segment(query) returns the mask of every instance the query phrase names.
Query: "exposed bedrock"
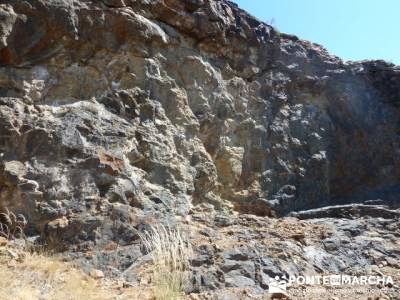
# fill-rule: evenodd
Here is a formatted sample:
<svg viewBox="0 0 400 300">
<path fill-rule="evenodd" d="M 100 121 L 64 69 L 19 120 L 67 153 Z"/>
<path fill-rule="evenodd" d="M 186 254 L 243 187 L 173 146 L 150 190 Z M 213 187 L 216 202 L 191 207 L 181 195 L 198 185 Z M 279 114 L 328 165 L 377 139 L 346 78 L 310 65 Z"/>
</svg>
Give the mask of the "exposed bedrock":
<svg viewBox="0 0 400 300">
<path fill-rule="evenodd" d="M 28 216 L 31 233 L 61 234 L 69 242 L 103 239 L 116 236 L 128 244 L 138 238 L 137 231 L 144 219 L 172 215 L 187 215 L 192 205 L 207 202 L 222 210 L 232 209 L 261 216 L 282 215 L 294 211 L 375 199 L 397 207 L 400 191 L 400 138 L 399 134 L 400 68 L 382 61 L 345 63 L 318 45 L 284 34 L 250 16 L 230 2 L 212 0 L 196 1 L 182 0 L 146 1 L 2 0 L 0 7 L 0 172 L 0 205 Z"/>
</svg>

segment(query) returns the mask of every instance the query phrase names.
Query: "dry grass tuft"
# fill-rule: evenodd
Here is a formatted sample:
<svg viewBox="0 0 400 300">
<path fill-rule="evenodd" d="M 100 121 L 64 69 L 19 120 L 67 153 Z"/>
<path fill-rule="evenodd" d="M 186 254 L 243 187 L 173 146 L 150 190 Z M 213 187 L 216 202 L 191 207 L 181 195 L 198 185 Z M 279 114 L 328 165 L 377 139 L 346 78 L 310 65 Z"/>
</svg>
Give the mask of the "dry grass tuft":
<svg viewBox="0 0 400 300">
<path fill-rule="evenodd" d="M 5 208 L 3 212 L 0 213 L 0 236 L 1 236 L 9 240 L 18 237 L 22 237 L 23 235 L 23 231 L 27 224 L 26 218 L 21 214 L 16 215 L 7 208 Z"/>
<path fill-rule="evenodd" d="M 175 229 L 167 228 L 161 225 L 151 226 L 149 231 L 146 231 L 141 237 L 146 250 L 151 253 L 153 260 L 153 265 L 152 282 L 155 298 L 159 300 L 171 300 L 180 298 L 187 282 L 190 269 L 190 259 L 192 255 L 192 248 L 188 238 L 183 234 L 179 228 Z"/>
</svg>

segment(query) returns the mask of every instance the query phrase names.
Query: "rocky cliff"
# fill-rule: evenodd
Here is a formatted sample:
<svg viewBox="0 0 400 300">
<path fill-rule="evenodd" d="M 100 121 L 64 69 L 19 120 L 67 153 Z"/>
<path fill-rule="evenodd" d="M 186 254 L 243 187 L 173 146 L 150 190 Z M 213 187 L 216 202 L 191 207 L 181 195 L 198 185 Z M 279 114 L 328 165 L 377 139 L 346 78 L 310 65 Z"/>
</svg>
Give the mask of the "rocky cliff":
<svg viewBox="0 0 400 300">
<path fill-rule="evenodd" d="M 399 133 L 400 67 L 381 61 L 345 62 L 327 52 L 323 47 L 280 32 L 252 17 L 229 1 L 207 0 L 2 0 L 0 8 L 0 206 L 25 215 L 28 220 L 27 234 L 40 236 L 58 247 L 80 253 L 89 249 L 101 249 L 111 241 L 118 241 L 120 259 L 114 273 L 124 271 L 132 260 L 141 258 L 138 235 L 149 222 L 184 222 L 197 228 L 196 222 L 216 227 L 206 234 L 212 243 L 226 226 L 240 228 L 234 239 L 251 238 L 243 232 L 257 226 L 276 229 L 276 222 L 296 223 L 293 218 L 279 220 L 270 218 L 310 209 L 318 209 L 296 217 L 315 216 L 316 220 L 302 226 L 322 226 L 331 212 L 320 207 L 377 201 L 380 211 L 389 211 L 387 219 L 398 220 L 400 185 L 400 138 Z M 375 265 L 362 251 L 371 247 L 360 240 L 347 240 L 379 227 L 389 235 L 399 230 L 399 223 L 376 219 L 364 226 L 351 216 L 369 215 L 381 216 L 373 206 L 369 209 L 349 209 L 347 225 L 331 225 L 338 231 L 330 255 L 340 260 L 337 246 L 348 225 L 358 234 L 343 235 L 344 247 L 357 243 L 351 266 Z M 214 262 L 198 260 L 197 265 L 207 270 L 197 282 L 197 291 L 224 286 L 253 286 L 263 288 L 262 278 L 248 275 L 263 272 L 253 266 L 256 259 L 248 254 L 238 260 L 253 262 L 220 272 Z M 302 257 L 304 264 L 296 270 L 334 270 L 341 267 L 311 261 L 301 244 L 287 257 Z M 379 253 L 391 253 L 395 262 L 399 255 L 398 233 Z M 100 254 L 87 263 L 104 267 L 112 255 Z M 279 261 L 267 262 L 267 266 L 280 269 L 276 273 L 295 269 Z M 219 254 L 223 261 L 238 258 L 228 250 Z M 312 234 L 309 247 L 321 247 L 320 239 Z M 202 257 L 216 254 L 206 246 Z M 221 273 L 242 272 L 226 279 Z M 313 248 L 313 252 L 319 260 L 324 255 Z M 261 236 L 252 236 L 254 242 Z"/>
</svg>

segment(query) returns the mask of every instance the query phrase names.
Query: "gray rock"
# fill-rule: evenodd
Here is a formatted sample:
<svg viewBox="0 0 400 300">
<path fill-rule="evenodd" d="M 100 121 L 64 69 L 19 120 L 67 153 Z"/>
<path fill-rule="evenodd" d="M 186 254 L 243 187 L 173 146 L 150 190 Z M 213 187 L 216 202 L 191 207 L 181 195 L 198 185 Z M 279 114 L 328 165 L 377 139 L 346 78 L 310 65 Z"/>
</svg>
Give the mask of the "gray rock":
<svg viewBox="0 0 400 300">
<path fill-rule="evenodd" d="M 394 219 L 400 217 L 400 210 L 391 210 L 386 207 L 382 206 L 369 205 L 357 204 L 351 204 L 347 205 L 330 206 L 306 211 L 294 212 L 290 215 L 301 219 L 324 218 L 348 218 L 363 217 L 367 216 L 372 217 L 381 217 L 387 219 Z"/>
<path fill-rule="evenodd" d="M 224 275 L 225 283 L 226 287 L 246 288 L 253 287 L 255 284 L 254 280 L 248 277 L 244 276 L 238 271 L 233 271 L 229 272 Z"/>
</svg>

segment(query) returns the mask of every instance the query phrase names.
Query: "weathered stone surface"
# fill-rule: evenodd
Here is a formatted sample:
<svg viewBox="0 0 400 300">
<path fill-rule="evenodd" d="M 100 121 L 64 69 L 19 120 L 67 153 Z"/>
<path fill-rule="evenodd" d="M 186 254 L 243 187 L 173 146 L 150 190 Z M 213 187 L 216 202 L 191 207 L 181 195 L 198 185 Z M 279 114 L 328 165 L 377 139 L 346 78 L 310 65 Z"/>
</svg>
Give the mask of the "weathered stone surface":
<svg viewBox="0 0 400 300">
<path fill-rule="evenodd" d="M 395 219 L 400 217 L 400 210 L 391 210 L 384 206 L 380 206 L 357 204 L 351 204 L 347 205 L 330 206 L 305 211 L 295 212 L 291 213 L 291 215 L 300 219 L 327 218 L 353 218 L 357 217 L 359 218 L 367 216 L 378 218 L 379 217 L 386 219 Z"/>
<path fill-rule="evenodd" d="M 22 2 L 6 1 L 2 8 L 2 68 L 0 72 L 4 160 L 24 161 L 25 167 L 31 169 L 25 180 L 41 177 L 42 190 L 47 189 L 42 175 L 47 168 L 47 185 L 58 191 L 63 184 L 64 194 L 43 195 L 44 201 L 76 199 L 98 194 L 113 201 L 130 202 L 122 190 L 142 190 L 138 185 L 141 177 L 189 201 L 234 202 L 238 210 L 245 212 L 257 211 L 258 204 L 246 206 L 246 200 L 270 205 L 271 209 L 281 213 L 357 199 L 366 200 L 372 195 L 393 202 L 398 189 L 399 169 L 397 165 L 398 146 L 397 125 L 399 117 L 397 104 L 399 69 L 381 61 L 346 64 L 329 54 L 321 47 L 285 34 L 278 35 L 273 28 L 250 17 L 231 3 L 223 1 L 107 1 L 104 6 L 100 1 L 72 1 Z M 48 178 L 66 168 L 58 183 Z M 79 177 L 84 186 L 78 192 L 72 178 Z M 258 215 L 271 215 L 269 208 L 262 208 Z"/>
<path fill-rule="evenodd" d="M 291 275 L 304 276 L 332 274 L 376 275 L 380 274 L 391 275 L 396 281 L 400 279 L 396 273 L 398 269 L 396 261 L 400 259 L 400 254 L 398 241 L 399 233 L 398 228 L 400 224 L 398 217 L 388 219 L 371 217 L 319 218 L 306 221 L 293 218 L 284 218 L 280 219 L 260 217 L 251 215 L 242 215 L 235 217 L 231 217 L 231 224 L 222 226 L 212 221 L 219 215 L 217 211 L 208 211 L 208 222 L 205 226 L 213 237 L 209 242 L 217 250 L 213 254 L 213 263 L 207 269 L 214 277 L 214 281 L 219 287 L 210 297 L 205 291 L 209 290 L 205 285 L 196 288 L 205 299 L 214 299 L 231 288 L 235 287 L 235 295 L 251 290 L 253 295 L 244 299 L 262 299 L 266 296 L 270 281 L 277 276 Z M 201 240 L 202 250 L 208 245 L 198 229 L 198 225 L 195 221 L 190 224 L 196 246 Z M 365 293 L 353 294 L 346 299 L 362 299 L 371 295 L 366 289 Z M 325 293 L 320 291 L 316 296 L 327 295 L 326 300 L 333 290 L 328 288 Z M 310 299 L 310 294 L 298 295 L 293 299 Z M 387 295 L 396 300 L 397 288 Z M 191 213 L 193 217 L 203 213 L 195 208 Z M 194 266 L 194 270 L 204 270 L 204 266 Z M 218 276 L 220 271 L 224 276 Z"/>
</svg>

